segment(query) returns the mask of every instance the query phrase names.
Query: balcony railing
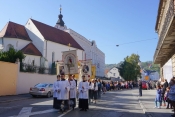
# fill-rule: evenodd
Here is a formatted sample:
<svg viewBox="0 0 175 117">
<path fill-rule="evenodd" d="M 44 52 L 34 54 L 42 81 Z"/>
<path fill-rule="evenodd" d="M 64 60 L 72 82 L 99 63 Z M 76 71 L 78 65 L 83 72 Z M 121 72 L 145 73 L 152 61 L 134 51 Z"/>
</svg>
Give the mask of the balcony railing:
<svg viewBox="0 0 175 117">
<path fill-rule="evenodd" d="M 175 9 L 174 8 L 174 0 L 170 0 L 170 2 L 168 6 L 168 8 L 165 19 L 163 23 L 163 25 L 160 35 L 159 40 L 157 45 L 157 49 L 160 49 L 161 45 L 162 44 L 168 30 L 169 26 L 171 22 L 171 20 L 174 16 L 175 11 L 174 13 Z M 157 50 L 154 55 L 154 60 L 156 56 L 157 56 L 158 52 Z"/>
</svg>

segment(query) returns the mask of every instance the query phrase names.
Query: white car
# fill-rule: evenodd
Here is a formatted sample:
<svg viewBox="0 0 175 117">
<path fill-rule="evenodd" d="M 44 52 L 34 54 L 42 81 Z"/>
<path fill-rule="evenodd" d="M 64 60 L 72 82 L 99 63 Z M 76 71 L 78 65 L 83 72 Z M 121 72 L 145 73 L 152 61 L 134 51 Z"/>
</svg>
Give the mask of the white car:
<svg viewBox="0 0 175 117">
<path fill-rule="evenodd" d="M 42 96 L 47 96 L 48 98 L 52 96 L 53 96 L 53 84 L 49 83 L 41 83 L 37 84 L 33 87 L 30 88 L 29 95 L 30 93 L 33 97 Z"/>
</svg>

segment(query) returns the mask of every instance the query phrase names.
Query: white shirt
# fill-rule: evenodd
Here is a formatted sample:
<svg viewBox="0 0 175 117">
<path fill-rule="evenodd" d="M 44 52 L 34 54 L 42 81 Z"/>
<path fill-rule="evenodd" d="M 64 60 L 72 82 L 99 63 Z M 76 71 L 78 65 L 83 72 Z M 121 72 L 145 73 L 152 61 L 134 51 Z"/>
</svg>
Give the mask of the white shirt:
<svg viewBox="0 0 175 117">
<path fill-rule="evenodd" d="M 76 98 L 76 84 L 75 80 L 71 80 L 73 81 L 69 81 L 70 85 L 70 98 Z"/>
<path fill-rule="evenodd" d="M 97 91 L 98 89 L 98 83 L 97 83 L 98 82 L 94 83 L 93 88 L 93 90 Z M 96 84 L 96 87 L 94 87 L 95 85 Z"/>
<path fill-rule="evenodd" d="M 68 100 L 69 98 L 70 85 L 68 81 L 66 80 L 62 81 L 59 81 L 57 84 L 57 88 L 58 92 L 57 99 L 60 100 Z M 67 88 L 67 89 L 66 90 L 66 88 Z"/>
<path fill-rule="evenodd" d="M 78 91 L 79 89 L 79 98 L 82 99 L 88 99 L 88 91 L 89 87 L 88 82 L 84 82 L 82 80 L 79 84 Z M 85 89 L 82 88 L 83 86 L 84 88 Z"/>
<path fill-rule="evenodd" d="M 57 92 L 58 94 L 57 89 L 57 85 L 58 81 L 55 81 L 53 85 L 53 97 L 56 98 L 57 96 Z"/>
</svg>

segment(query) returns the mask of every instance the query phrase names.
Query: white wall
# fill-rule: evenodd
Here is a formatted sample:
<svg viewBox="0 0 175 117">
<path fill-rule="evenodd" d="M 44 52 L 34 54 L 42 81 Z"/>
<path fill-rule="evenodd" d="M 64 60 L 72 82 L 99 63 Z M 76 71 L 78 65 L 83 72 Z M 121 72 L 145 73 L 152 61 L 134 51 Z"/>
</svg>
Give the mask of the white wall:
<svg viewBox="0 0 175 117">
<path fill-rule="evenodd" d="M 172 60 L 170 58 L 169 60 L 163 67 L 163 76 L 165 80 L 166 78 L 169 83 L 170 80 L 173 76 L 172 64 Z"/>
<path fill-rule="evenodd" d="M 24 63 L 29 64 L 31 64 L 34 59 L 35 63 L 34 65 L 39 66 L 40 66 L 40 58 L 42 57 L 38 56 L 37 56 L 25 54 L 26 57 L 25 58 Z"/>
<path fill-rule="evenodd" d="M 86 55 L 86 59 L 92 59 L 92 62 L 95 66 L 96 64 L 96 75 L 99 76 L 106 76 L 104 75 L 105 65 L 105 54 L 97 47 L 96 42 L 92 47 L 92 45 L 91 41 L 88 40 L 84 37 L 71 29 L 69 29 L 64 31 L 68 32 L 75 40 L 85 51 Z M 99 68 L 98 66 L 99 64 Z"/>
<path fill-rule="evenodd" d="M 65 51 L 69 51 L 69 47 L 64 45 L 49 41 L 47 41 L 47 58 L 49 66 L 50 67 L 52 63 L 52 52 L 56 53 L 55 54 L 55 59 L 53 60 L 57 61 L 58 59 L 58 61 L 62 60 L 62 52 Z M 83 50 L 75 49 L 77 48 L 70 47 L 70 50 L 77 50 L 77 52 L 78 60 L 82 60 L 84 58 L 81 58 L 85 55 L 84 54 Z"/>
<path fill-rule="evenodd" d="M 4 47 L 3 51 L 7 51 L 7 45 L 10 44 L 15 48 L 13 49 L 20 50 L 22 49 L 27 45 L 32 41 L 21 40 L 23 39 L 11 38 L 3 38 L 3 45 Z M 0 44 L 2 44 L 2 38 L 0 38 Z"/>
<path fill-rule="evenodd" d="M 107 76 L 109 78 L 114 77 L 112 78 L 116 78 L 120 77 L 121 79 L 121 77 L 117 68 L 112 68 L 112 69 L 108 71 Z"/>
<path fill-rule="evenodd" d="M 41 52 L 44 57 L 45 57 L 45 52 L 44 43 L 45 39 L 44 38 L 34 24 L 31 20 L 32 19 L 29 19 L 25 26 L 27 32 L 33 43 L 37 49 Z"/>
<path fill-rule="evenodd" d="M 19 72 L 18 78 L 17 81 L 17 94 L 22 94 L 29 93 L 30 87 L 32 87 L 38 83 L 53 83 L 57 80 L 56 75 L 45 75 L 41 74 L 29 73 L 25 73 Z"/>
</svg>

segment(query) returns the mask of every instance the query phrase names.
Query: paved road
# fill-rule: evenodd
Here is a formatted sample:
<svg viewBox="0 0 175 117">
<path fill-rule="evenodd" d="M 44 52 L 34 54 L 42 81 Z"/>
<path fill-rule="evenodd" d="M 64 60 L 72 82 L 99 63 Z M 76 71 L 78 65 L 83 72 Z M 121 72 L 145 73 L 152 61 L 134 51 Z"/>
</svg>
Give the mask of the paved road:
<svg viewBox="0 0 175 117">
<path fill-rule="evenodd" d="M 162 116 L 157 116 L 160 112 L 156 110 L 150 112 L 150 111 L 154 105 L 154 102 L 151 100 L 154 100 L 154 91 L 143 91 L 144 96 L 140 98 L 140 103 L 139 102 L 137 95 L 138 97 L 138 92 L 137 88 L 132 90 L 112 91 L 108 92 L 102 96 L 101 100 L 98 101 L 97 104 L 90 104 L 90 109 L 86 112 L 82 112 L 77 108 L 73 111 L 69 111 L 66 113 L 62 114 L 60 113 L 56 110 L 52 109 L 52 98 L 30 98 L 25 100 L 9 102 L 7 103 L 0 103 L 0 117 L 11 117 L 9 116 L 18 117 L 146 117 L 145 113 L 144 113 L 146 109 L 146 113 L 150 114 L 150 117 L 160 117 Z M 167 115 L 163 117 L 169 117 L 167 116 L 171 115 L 171 110 L 161 109 L 163 110 L 160 111 L 162 115 Z M 141 108 L 140 104 L 143 106 Z"/>
</svg>

